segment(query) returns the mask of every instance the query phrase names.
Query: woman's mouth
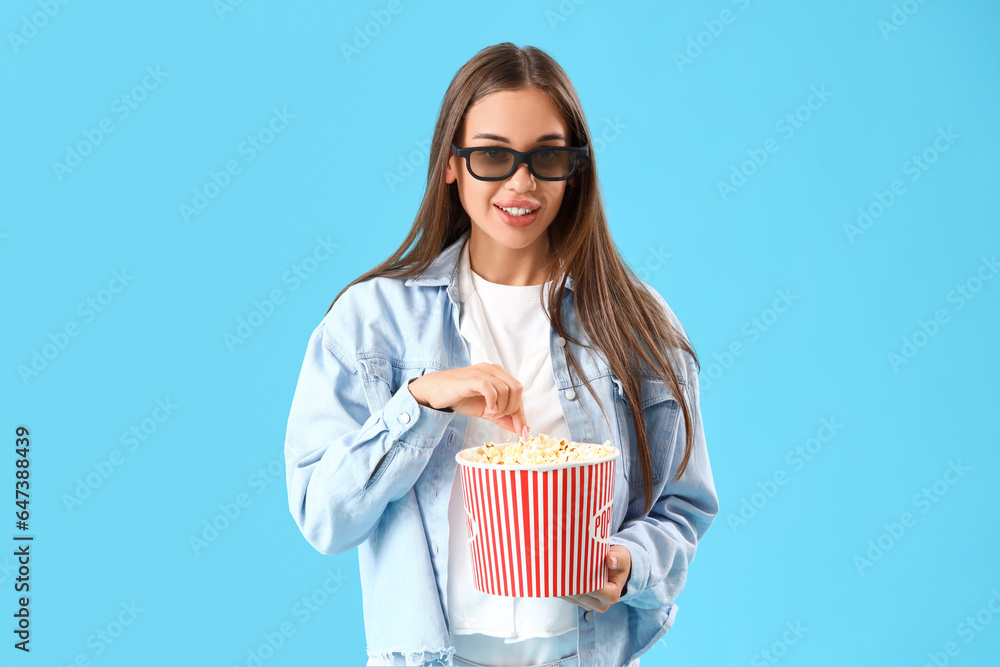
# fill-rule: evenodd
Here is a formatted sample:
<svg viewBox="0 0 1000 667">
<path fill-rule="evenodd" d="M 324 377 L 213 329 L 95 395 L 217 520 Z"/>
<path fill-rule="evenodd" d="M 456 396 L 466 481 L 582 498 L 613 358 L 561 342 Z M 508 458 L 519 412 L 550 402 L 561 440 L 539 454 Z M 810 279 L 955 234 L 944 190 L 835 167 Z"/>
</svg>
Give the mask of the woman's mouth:
<svg viewBox="0 0 1000 667">
<path fill-rule="evenodd" d="M 494 204 L 494 208 L 502 222 L 511 227 L 525 227 L 533 223 L 537 215 L 539 208 L 532 210 L 511 207 L 506 210 Z"/>
</svg>

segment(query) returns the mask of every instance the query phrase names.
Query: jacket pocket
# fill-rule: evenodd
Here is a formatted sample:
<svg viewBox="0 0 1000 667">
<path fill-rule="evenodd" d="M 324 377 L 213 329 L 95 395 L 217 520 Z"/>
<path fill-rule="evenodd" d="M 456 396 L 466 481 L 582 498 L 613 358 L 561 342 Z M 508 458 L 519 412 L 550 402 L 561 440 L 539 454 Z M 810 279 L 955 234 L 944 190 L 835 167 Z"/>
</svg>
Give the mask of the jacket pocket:
<svg viewBox="0 0 1000 667">
<path fill-rule="evenodd" d="M 379 461 L 367 482 L 366 482 L 363 490 L 366 491 L 377 482 L 391 461 L 399 447 L 391 447 L 382 457 Z"/>
<path fill-rule="evenodd" d="M 388 359 L 376 356 L 371 356 L 358 359 L 358 372 L 362 381 L 366 398 L 371 414 L 379 413 L 394 393 L 392 367 Z"/>
<path fill-rule="evenodd" d="M 362 381 L 369 408 L 372 414 L 382 411 L 387 403 L 401 386 L 405 386 L 410 378 L 421 376 L 426 369 L 420 368 L 400 368 L 383 356 L 367 356 L 358 359 L 358 371 Z M 394 458 L 399 446 L 391 445 L 378 461 L 364 487 L 365 492 L 377 483 Z M 375 428 L 383 428 L 381 418 Z"/>
<path fill-rule="evenodd" d="M 364 385 L 366 397 L 373 413 L 382 409 L 386 403 L 401 387 L 406 385 L 409 380 L 440 369 L 427 365 L 412 365 L 375 354 L 360 357 L 357 362 L 358 372 Z"/>
</svg>

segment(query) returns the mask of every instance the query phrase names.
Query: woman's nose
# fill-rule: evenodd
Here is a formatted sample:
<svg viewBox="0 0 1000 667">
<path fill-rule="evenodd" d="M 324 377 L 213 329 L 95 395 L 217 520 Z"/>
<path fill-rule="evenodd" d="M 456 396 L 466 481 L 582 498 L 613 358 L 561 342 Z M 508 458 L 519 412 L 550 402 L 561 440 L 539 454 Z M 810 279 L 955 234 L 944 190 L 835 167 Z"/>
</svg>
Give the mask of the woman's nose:
<svg viewBox="0 0 1000 667">
<path fill-rule="evenodd" d="M 535 186 L 535 181 L 526 163 L 521 163 L 517 168 L 514 174 L 510 177 L 509 182 L 513 189 L 519 192 L 523 192 L 533 190 Z"/>
</svg>

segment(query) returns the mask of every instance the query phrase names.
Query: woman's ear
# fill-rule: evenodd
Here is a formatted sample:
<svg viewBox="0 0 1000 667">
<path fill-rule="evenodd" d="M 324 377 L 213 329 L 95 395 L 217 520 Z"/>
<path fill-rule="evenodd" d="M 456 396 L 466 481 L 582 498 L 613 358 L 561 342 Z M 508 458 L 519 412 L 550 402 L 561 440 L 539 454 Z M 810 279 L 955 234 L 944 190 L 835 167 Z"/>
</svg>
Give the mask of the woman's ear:
<svg viewBox="0 0 1000 667">
<path fill-rule="evenodd" d="M 456 156 L 451 156 L 448 160 L 446 167 L 445 180 L 447 184 L 451 184 L 457 180 L 455 160 L 456 160 Z"/>
</svg>

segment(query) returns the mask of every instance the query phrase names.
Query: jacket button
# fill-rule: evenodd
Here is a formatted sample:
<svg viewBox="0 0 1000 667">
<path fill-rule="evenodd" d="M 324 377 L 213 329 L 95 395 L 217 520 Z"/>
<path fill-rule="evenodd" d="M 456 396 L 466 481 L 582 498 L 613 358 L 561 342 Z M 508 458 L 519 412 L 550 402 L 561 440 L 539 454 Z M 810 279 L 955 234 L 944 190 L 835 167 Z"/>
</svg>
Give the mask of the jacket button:
<svg viewBox="0 0 1000 667">
<path fill-rule="evenodd" d="M 566 340 L 562 337 L 561 336 L 556 338 L 555 343 L 558 347 L 564 347 L 566 344 Z"/>
<path fill-rule="evenodd" d="M 594 620 L 594 612 L 592 611 L 587 611 L 584 615 L 585 620 L 589 622 Z"/>
<path fill-rule="evenodd" d="M 411 418 L 409 414 L 404 412 L 405 413 L 400 414 L 398 418 L 399 422 L 405 425 L 409 423 Z"/>
<path fill-rule="evenodd" d="M 567 389 L 564 393 L 565 398 L 569 400 L 574 400 L 576 397 L 576 392 L 572 389 Z"/>
</svg>

